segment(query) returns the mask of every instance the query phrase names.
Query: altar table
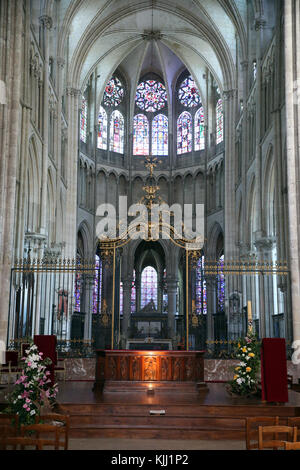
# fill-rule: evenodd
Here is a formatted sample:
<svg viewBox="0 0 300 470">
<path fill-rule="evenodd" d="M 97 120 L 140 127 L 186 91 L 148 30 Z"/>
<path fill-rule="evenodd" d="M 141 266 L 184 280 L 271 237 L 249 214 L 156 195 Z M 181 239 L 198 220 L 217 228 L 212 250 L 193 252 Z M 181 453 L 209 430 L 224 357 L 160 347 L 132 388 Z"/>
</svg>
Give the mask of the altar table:
<svg viewBox="0 0 300 470">
<path fill-rule="evenodd" d="M 205 387 L 204 380 L 204 351 L 146 351 L 124 350 L 96 350 L 96 365 L 94 389 L 102 391 L 105 385 L 113 385 L 115 389 L 128 386 L 128 389 L 144 389 L 151 383 L 155 387 L 163 387 L 177 384 L 198 386 Z"/>
</svg>

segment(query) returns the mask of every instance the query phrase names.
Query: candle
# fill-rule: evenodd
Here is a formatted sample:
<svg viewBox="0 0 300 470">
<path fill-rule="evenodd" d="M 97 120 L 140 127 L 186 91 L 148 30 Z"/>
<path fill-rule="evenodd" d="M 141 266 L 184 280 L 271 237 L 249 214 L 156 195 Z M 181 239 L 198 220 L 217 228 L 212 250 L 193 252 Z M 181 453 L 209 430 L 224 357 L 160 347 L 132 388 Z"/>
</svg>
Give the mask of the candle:
<svg viewBox="0 0 300 470">
<path fill-rule="evenodd" d="M 252 312 L 251 301 L 248 301 L 247 304 L 247 308 L 248 320 L 252 320 Z"/>
</svg>

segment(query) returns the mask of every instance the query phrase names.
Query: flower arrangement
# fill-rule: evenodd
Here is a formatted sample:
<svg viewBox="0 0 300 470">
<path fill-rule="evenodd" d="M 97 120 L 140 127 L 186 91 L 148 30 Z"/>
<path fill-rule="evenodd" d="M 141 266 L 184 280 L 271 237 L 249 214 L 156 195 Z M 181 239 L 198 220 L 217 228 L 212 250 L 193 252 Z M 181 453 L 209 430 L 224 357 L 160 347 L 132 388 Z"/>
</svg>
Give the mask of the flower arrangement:
<svg viewBox="0 0 300 470">
<path fill-rule="evenodd" d="M 41 415 L 43 408 L 52 409 L 56 402 L 56 396 L 58 391 L 56 383 L 52 388 L 49 384 L 52 382 L 49 377 L 50 373 L 46 368 L 51 362 L 50 358 L 42 359 L 43 353 L 39 352 L 36 345 L 32 344 L 26 352 L 27 356 L 21 359 L 24 364 L 21 375 L 16 381 L 13 391 L 8 397 L 8 405 L 4 412 L 19 415 L 19 424 L 33 424 L 35 421 L 35 415 Z"/>
<path fill-rule="evenodd" d="M 260 364 L 260 343 L 255 335 L 250 330 L 246 337 L 240 340 L 237 345 L 236 352 L 236 358 L 240 360 L 239 364 L 235 367 L 233 380 L 228 382 L 228 392 L 237 395 L 245 396 L 253 394 L 257 392 L 258 379 L 257 375 L 258 375 Z"/>
</svg>

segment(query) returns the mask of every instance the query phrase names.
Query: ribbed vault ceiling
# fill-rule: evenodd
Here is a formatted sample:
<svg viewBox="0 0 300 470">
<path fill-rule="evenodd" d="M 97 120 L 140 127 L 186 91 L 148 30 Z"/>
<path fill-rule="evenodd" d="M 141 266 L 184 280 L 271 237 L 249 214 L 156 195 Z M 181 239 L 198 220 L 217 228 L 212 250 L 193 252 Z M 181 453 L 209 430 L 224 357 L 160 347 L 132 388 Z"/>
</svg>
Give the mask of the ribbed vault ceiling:
<svg viewBox="0 0 300 470">
<path fill-rule="evenodd" d="M 136 85 L 142 72 L 147 69 L 147 59 L 149 63 L 149 48 L 155 48 L 155 62 L 153 69 L 157 67 L 162 74 L 169 93 L 175 76 L 182 66 L 187 67 L 193 76 L 203 97 L 204 82 L 203 76 L 209 68 L 221 90 L 235 89 L 236 34 L 240 38 L 242 55 L 245 48 L 245 30 L 244 26 L 246 4 L 245 0 L 233 0 L 224 2 L 223 0 L 147 0 L 143 1 L 137 0 L 61 0 L 61 8 L 65 13 L 61 31 L 60 44 L 62 56 L 68 35 L 70 66 L 68 77 L 71 77 L 69 85 L 83 90 L 91 73 L 97 68 L 99 101 L 100 103 L 105 85 L 116 68 L 121 64 L 131 85 Z"/>
</svg>

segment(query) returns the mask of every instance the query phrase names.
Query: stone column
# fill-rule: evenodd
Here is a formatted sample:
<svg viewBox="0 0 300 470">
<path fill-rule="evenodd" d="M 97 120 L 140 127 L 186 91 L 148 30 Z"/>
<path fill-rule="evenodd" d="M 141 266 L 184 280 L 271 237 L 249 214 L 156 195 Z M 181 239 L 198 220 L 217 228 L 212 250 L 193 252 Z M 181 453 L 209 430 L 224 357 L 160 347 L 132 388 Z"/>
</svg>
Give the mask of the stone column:
<svg viewBox="0 0 300 470">
<path fill-rule="evenodd" d="M 67 88 L 68 104 L 68 135 L 67 168 L 67 183 L 68 189 L 67 193 L 66 206 L 65 239 L 66 243 L 66 257 L 74 258 L 76 252 L 77 234 L 77 223 L 76 219 L 77 209 L 77 183 L 78 155 L 78 129 L 79 99 L 81 95 L 81 90 L 73 88 Z"/>
<path fill-rule="evenodd" d="M 255 21 L 256 37 L 256 64 L 257 62 L 255 98 L 256 106 L 256 123 L 255 154 L 255 177 L 256 199 L 256 209 L 255 213 L 257 230 L 255 234 L 255 239 L 259 239 L 265 235 L 265 231 L 263 230 L 262 213 L 262 166 L 261 143 L 262 124 L 261 111 L 261 97 L 262 67 L 261 65 L 262 61 L 262 50 L 263 30 L 265 22 L 261 17 Z"/>
<path fill-rule="evenodd" d="M 294 340 L 300 340 L 300 228 L 300 208 L 299 195 L 300 191 L 299 174 L 300 170 L 299 166 L 300 156 L 300 52 L 299 48 L 300 36 L 300 7 L 299 3 L 292 0 L 285 0 L 285 73 L 286 95 L 287 142 L 287 159 L 288 187 L 289 231 L 290 264 L 291 276 L 292 307 L 293 317 L 293 336 Z"/>
<path fill-rule="evenodd" d="M 56 143 L 57 165 L 57 182 L 56 203 L 56 207 L 59 207 L 60 203 L 60 192 L 62 172 L 62 135 L 64 135 L 64 130 L 62 120 L 62 99 L 63 91 L 62 87 L 63 77 L 63 68 L 65 64 L 64 60 L 58 57 L 57 62 L 57 91 L 58 97 L 57 108 L 57 112 L 58 120 L 56 121 L 57 127 L 56 131 L 57 139 Z M 56 222 L 56 241 L 61 227 L 58 226 L 57 219 Z M 63 241 L 64 234 L 62 232 L 62 241 Z M 61 215 L 64 217 L 64 214 Z"/>
<path fill-rule="evenodd" d="M 92 332 L 93 298 L 93 291 L 95 275 L 91 274 L 84 274 L 84 296 L 85 294 L 84 301 L 84 310 L 85 314 L 84 325 L 84 339 L 87 340 L 91 339 Z"/>
<path fill-rule="evenodd" d="M 225 189 L 226 187 L 225 196 L 224 214 L 225 222 L 225 260 L 234 259 L 236 256 L 236 247 L 235 243 L 236 239 L 236 221 L 235 198 L 235 100 L 236 90 L 227 90 L 229 91 L 224 91 L 223 102 L 225 118 L 224 122 L 225 130 L 224 136 L 225 140 Z"/>
<path fill-rule="evenodd" d="M 206 284 L 207 306 L 207 340 L 209 341 L 213 341 L 214 339 L 214 325 L 213 314 L 215 314 L 217 310 L 216 305 L 216 279 L 210 276 L 206 278 Z"/>
<path fill-rule="evenodd" d="M 43 100 L 44 104 L 43 113 L 43 140 L 42 163 L 42 174 L 41 197 L 41 207 L 40 228 L 41 234 L 46 234 L 47 206 L 47 186 L 48 164 L 48 159 L 49 141 L 48 137 L 49 115 L 49 105 L 48 107 L 49 99 L 49 32 L 52 27 L 52 20 L 49 16 L 45 15 L 40 17 L 40 21 L 44 34 L 44 79 Z"/>
<path fill-rule="evenodd" d="M 6 342 L 7 331 L 11 265 L 13 260 L 13 240 L 15 212 L 16 184 L 20 128 L 20 93 L 21 77 L 23 29 L 23 2 L 16 0 L 2 0 L 1 5 L 0 30 L 1 51 L 0 58 L 0 80 L 4 81 L 5 91 L 5 103 L 0 104 L 0 224 L 0 262 L 1 266 L 0 275 L 1 288 L 0 323 L 0 341 Z"/>
<path fill-rule="evenodd" d="M 268 294 L 270 286 L 268 280 L 267 274 L 259 274 L 259 304 L 260 308 L 259 312 L 260 338 L 268 337 L 272 337 L 271 311 L 267 294 Z M 270 255 L 275 239 L 268 237 L 263 237 L 255 241 L 255 245 L 259 255 L 260 262 L 267 263 L 270 259 Z M 271 295 L 274 303 L 273 289 L 271 289 Z"/>
<path fill-rule="evenodd" d="M 131 310 L 131 295 L 132 283 L 132 279 L 128 278 L 124 279 L 123 280 L 123 329 L 122 334 L 124 335 L 124 339 L 127 340 L 129 337 L 130 320 Z"/>
<path fill-rule="evenodd" d="M 242 158 L 241 179 L 241 188 L 243 196 L 242 199 L 242 211 L 243 237 L 240 241 L 242 244 L 242 250 L 244 249 L 247 242 L 247 200 L 246 196 L 247 180 L 247 158 L 248 154 L 247 150 L 248 132 L 247 118 L 248 116 L 247 98 L 248 88 L 248 60 L 241 63 L 243 75 L 243 110 L 242 133 L 242 155 L 238 158 Z"/>
<path fill-rule="evenodd" d="M 177 290 L 177 286 L 178 282 L 177 279 L 168 279 L 167 283 L 168 301 L 168 330 L 169 334 L 168 335 L 170 339 L 174 339 L 175 333 L 175 324 L 176 308 Z"/>
</svg>

